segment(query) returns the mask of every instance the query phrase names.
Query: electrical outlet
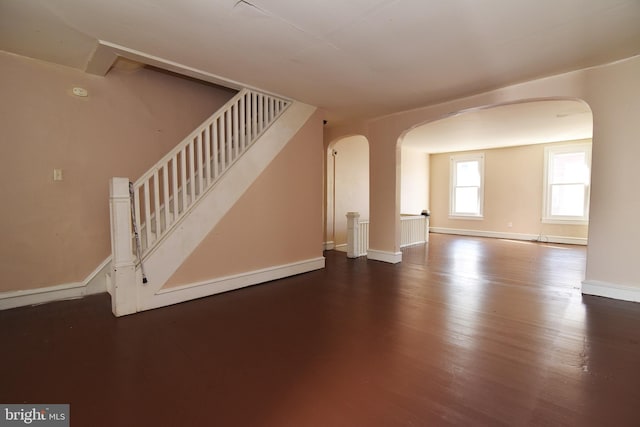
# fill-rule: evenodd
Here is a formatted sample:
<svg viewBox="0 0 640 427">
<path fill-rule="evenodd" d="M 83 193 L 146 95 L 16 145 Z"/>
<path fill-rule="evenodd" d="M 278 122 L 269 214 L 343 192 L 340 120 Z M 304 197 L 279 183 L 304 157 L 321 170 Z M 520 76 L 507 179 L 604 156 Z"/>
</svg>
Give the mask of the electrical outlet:
<svg viewBox="0 0 640 427">
<path fill-rule="evenodd" d="M 513 224 L 512 222 L 508 222 L 507 226 L 508 228 L 512 228 Z"/>
<path fill-rule="evenodd" d="M 88 96 L 88 92 L 86 89 L 79 87 L 75 87 L 72 89 L 72 93 L 77 96 L 80 97 L 86 97 Z"/>
<path fill-rule="evenodd" d="M 63 173 L 62 169 L 54 169 L 53 172 L 53 180 L 56 181 L 62 181 L 63 179 Z"/>
</svg>

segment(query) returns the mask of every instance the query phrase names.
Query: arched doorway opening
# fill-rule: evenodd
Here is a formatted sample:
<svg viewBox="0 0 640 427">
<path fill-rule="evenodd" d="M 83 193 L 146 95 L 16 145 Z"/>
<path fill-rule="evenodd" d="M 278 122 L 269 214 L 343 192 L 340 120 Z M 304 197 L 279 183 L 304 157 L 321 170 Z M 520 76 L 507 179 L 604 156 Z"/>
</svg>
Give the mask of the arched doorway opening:
<svg viewBox="0 0 640 427">
<path fill-rule="evenodd" d="M 585 102 L 577 99 L 534 99 L 470 109 L 451 114 L 434 121 L 423 122 L 405 131 L 398 140 L 401 147 L 401 213 L 410 208 L 416 210 L 411 204 L 411 200 L 427 200 L 427 207 L 431 214 L 431 230 L 443 233 L 579 244 L 587 244 L 591 153 L 593 122 L 591 110 Z M 465 166 L 474 166 L 475 178 L 468 182 L 456 169 Z M 456 177 L 463 181 L 461 185 L 456 186 Z"/>
<path fill-rule="evenodd" d="M 347 212 L 359 212 L 361 221 L 367 221 L 369 217 L 369 144 L 367 138 L 361 135 L 353 135 L 338 139 L 329 144 L 326 153 L 326 187 L 327 191 L 325 221 L 325 249 L 332 249 L 346 251 L 347 237 L 347 225 L 346 216 Z"/>
</svg>

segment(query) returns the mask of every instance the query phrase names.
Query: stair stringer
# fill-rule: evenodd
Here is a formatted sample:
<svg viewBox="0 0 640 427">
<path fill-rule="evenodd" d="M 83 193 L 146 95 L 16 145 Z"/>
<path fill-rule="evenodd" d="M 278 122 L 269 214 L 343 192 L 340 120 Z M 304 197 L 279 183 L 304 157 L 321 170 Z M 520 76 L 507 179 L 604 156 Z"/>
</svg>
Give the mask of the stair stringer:
<svg viewBox="0 0 640 427">
<path fill-rule="evenodd" d="M 142 285 L 142 275 L 139 266 L 136 270 L 137 281 L 136 286 L 137 312 L 192 299 L 186 291 L 183 299 L 175 292 L 170 303 L 157 296 L 163 287 L 174 273 L 259 176 L 315 112 L 317 108 L 300 102 L 293 102 L 271 126 L 265 131 L 233 166 L 225 172 L 207 194 L 193 206 L 189 212 L 142 261 L 148 282 Z"/>
</svg>

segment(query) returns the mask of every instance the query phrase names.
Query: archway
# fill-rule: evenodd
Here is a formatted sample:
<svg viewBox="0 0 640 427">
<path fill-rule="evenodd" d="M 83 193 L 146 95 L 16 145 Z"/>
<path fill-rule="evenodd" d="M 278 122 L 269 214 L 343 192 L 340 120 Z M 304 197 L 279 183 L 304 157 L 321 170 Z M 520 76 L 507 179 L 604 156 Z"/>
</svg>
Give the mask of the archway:
<svg viewBox="0 0 640 427">
<path fill-rule="evenodd" d="M 580 244 L 587 244 L 590 172 L 579 179 L 570 169 L 580 167 L 567 163 L 571 157 L 566 153 L 576 153 L 573 157 L 579 160 L 582 152 L 585 167 L 589 169 L 593 127 L 591 108 L 582 100 L 564 98 L 533 99 L 468 109 L 413 126 L 402 134 L 398 141 L 401 148 L 401 214 L 406 210 L 407 201 L 414 198 L 405 193 L 413 188 L 428 196 L 428 208 L 432 212 L 431 230 L 444 233 Z M 451 208 L 455 203 L 452 164 L 462 154 L 479 157 L 483 174 L 477 185 L 478 212 L 459 214 Z M 580 192 L 579 182 L 568 182 L 584 178 L 584 199 L 573 198 L 584 205 L 584 215 L 562 208 L 562 193 Z M 405 181 L 412 178 L 405 169 L 406 165 L 412 165 L 411 175 L 428 175 L 428 184 L 408 186 Z M 406 156 L 427 156 L 427 161 L 422 160 L 425 170 L 416 172 L 416 161 L 408 162 Z M 552 173 L 554 163 L 565 162 L 556 167 L 556 174 Z"/>
<path fill-rule="evenodd" d="M 338 139 L 330 143 L 326 151 L 326 197 L 325 228 L 325 249 L 333 249 L 346 251 L 347 238 L 346 233 L 347 228 L 346 217 L 346 212 L 359 212 L 361 221 L 369 220 L 369 144 L 367 138 L 361 135 L 353 135 Z"/>
</svg>

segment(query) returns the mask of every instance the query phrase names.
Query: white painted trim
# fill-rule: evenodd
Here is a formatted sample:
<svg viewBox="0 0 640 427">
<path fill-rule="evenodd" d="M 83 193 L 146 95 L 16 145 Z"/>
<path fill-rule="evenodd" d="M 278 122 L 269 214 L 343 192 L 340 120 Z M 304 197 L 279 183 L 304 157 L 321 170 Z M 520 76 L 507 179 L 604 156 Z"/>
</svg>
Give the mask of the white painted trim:
<svg viewBox="0 0 640 427">
<path fill-rule="evenodd" d="M 278 94 L 264 90 L 248 84 L 230 79 L 166 59 L 152 55 L 120 45 L 103 40 L 98 40 L 98 48 L 101 54 L 105 54 L 101 51 L 110 50 L 114 54 L 135 61 L 186 76 L 205 81 L 233 89 L 240 90 L 244 88 L 279 97 L 288 98 Z"/>
<path fill-rule="evenodd" d="M 425 240 L 421 240 L 423 241 L 418 241 L 405 244 L 401 244 L 400 247 L 400 248 L 404 248 L 414 246 L 421 245 L 427 243 Z"/>
<path fill-rule="evenodd" d="M 347 246 L 349 246 L 345 243 L 346 244 L 340 244 L 334 245 L 333 251 L 334 250 L 347 253 Z"/>
<path fill-rule="evenodd" d="M 117 60 L 118 56 L 114 50 L 110 47 L 105 45 L 99 41 L 98 41 L 85 67 L 85 72 L 100 76 L 105 76 Z"/>
<path fill-rule="evenodd" d="M 469 220 L 482 221 L 485 219 L 483 215 L 470 215 L 454 214 L 450 214 L 449 213 L 448 218 L 454 220 Z"/>
<path fill-rule="evenodd" d="M 630 286 L 610 283 L 592 280 L 586 280 L 582 282 L 582 286 L 581 293 L 587 295 L 591 295 L 605 297 L 620 300 L 636 302 L 640 302 L 640 287 Z"/>
<path fill-rule="evenodd" d="M 317 270 L 325 267 L 325 257 L 318 257 L 297 262 L 256 270 L 249 272 L 189 284 L 181 286 L 161 289 L 151 298 L 142 302 L 141 310 L 157 308 L 238 289 Z"/>
<path fill-rule="evenodd" d="M 368 259 L 380 261 L 394 264 L 402 262 L 402 252 L 391 252 L 368 249 L 367 254 Z"/>
<path fill-rule="evenodd" d="M 530 241 L 538 241 L 544 243 L 572 244 L 579 245 L 587 245 L 587 239 L 583 238 L 559 236 L 551 236 L 532 234 L 512 233 L 492 231 L 477 230 L 457 229 L 438 227 L 430 227 L 430 232 L 434 233 L 458 235 L 480 237 L 484 237 L 504 239 Z"/>
<path fill-rule="evenodd" d="M 333 241 L 326 241 L 328 242 L 324 242 L 323 246 L 323 250 L 333 250 L 335 247 L 335 242 Z"/>
<path fill-rule="evenodd" d="M 34 289 L 11 291 L 0 293 L 0 310 L 3 310 L 17 307 L 34 305 L 46 303 L 54 301 L 80 298 L 86 295 L 86 291 L 87 287 L 81 282 L 74 282 L 72 283 Z"/>
<path fill-rule="evenodd" d="M 111 256 L 100 263 L 96 269 L 90 273 L 84 281 L 31 289 L 4 292 L 0 293 L 0 310 L 33 305 L 37 305 L 56 301 L 80 298 L 86 295 L 102 293 L 107 292 L 106 281 L 106 273 L 111 267 Z"/>
<path fill-rule="evenodd" d="M 563 244 L 582 245 L 586 246 L 588 243 L 588 239 L 586 238 L 569 237 L 561 236 L 537 236 L 536 241 L 543 242 Z"/>
<path fill-rule="evenodd" d="M 91 272 L 83 282 L 83 283 L 87 288 L 86 294 L 88 295 L 107 292 L 106 275 L 111 269 L 111 262 L 112 258 L 110 254 L 108 257 L 97 266 L 95 270 Z"/>
<path fill-rule="evenodd" d="M 552 224 L 570 224 L 581 225 L 588 224 L 590 200 L 590 185 L 591 169 L 592 143 L 589 138 L 588 142 L 575 143 L 571 143 L 563 145 L 549 146 L 544 146 L 544 163 L 543 186 L 542 222 Z M 584 216 L 575 217 L 555 216 L 551 214 L 551 194 L 550 187 L 554 184 L 549 184 L 551 171 L 550 165 L 552 156 L 559 154 L 575 153 L 578 152 L 584 152 L 585 156 L 585 167 L 587 171 L 584 183 L 573 182 L 572 184 L 583 184 L 585 193 L 584 202 Z"/>
<path fill-rule="evenodd" d="M 478 153 L 467 154 L 455 154 L 450 156 L 449 197 L 449 218 L 483 220 L 484 204 L 484 191 L 485 187 L 484 168 L 485 156 L 483 152 Z M 479 198 L 478 203 L 478 212 L 475 214 L 471 214 L 459 213 L 455 211 L 455 191 L 457 187 L 457 169 L 456 165 L 461 162 L 470 162 L 473 161 L 477 162 L 480 176 L 480 184 L 478 188 L 478 194 Z"/>
</svg>

